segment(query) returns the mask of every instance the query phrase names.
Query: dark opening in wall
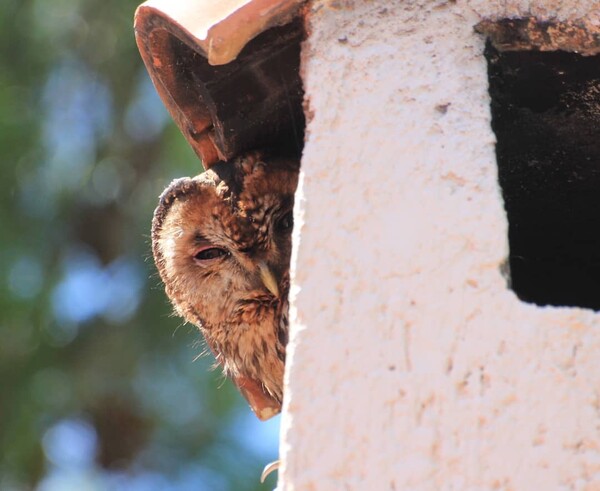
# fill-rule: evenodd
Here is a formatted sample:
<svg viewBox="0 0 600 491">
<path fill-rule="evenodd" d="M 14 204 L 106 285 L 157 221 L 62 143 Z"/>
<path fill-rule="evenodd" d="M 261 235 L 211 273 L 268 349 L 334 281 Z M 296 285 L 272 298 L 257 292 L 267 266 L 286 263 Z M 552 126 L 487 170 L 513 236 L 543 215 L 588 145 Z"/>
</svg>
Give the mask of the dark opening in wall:
<svg viewBox="0 0 600 491">
<path fill-rule="evenodd" d="M 484 53 L 488 63 L 493 129 L 497 138 L 496 150 L 500 181 L 509 222 L 510 264 L 511 287 L 521 300 L 541 305 L 572 306 L 600 309 L 600 55 L 588 56 L 559 51 L 498 51 L 489 42 Z"/>
</svg>

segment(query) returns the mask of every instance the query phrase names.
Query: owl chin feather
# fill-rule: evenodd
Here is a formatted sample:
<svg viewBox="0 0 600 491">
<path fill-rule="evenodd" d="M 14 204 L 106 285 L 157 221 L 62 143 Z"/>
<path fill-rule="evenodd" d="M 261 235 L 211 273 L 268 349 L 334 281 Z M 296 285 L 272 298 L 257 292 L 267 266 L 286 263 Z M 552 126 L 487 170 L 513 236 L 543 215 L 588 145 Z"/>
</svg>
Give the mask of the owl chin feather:
<svg viewBox="0 0 600 491">
<path fill-rule="evenodd" d="M 197 325 L 225 374 L 230 377 L 261 420 L 269 419 L 280 411 L 283 394 L 283 377 L 288 329 L 289 264 L 291 253 L 292 211 L 299 168 L 299 161 L 279 158 L 269 158 L 260 152 L 251 152 L 231 162 L 221 162 L 197 177 L 177 179 L 170 184 L 160 197 L 152 222 L 152 243 L 154 259 L 169 298 L 176 312 L 187 321 Z"/>
</svg>

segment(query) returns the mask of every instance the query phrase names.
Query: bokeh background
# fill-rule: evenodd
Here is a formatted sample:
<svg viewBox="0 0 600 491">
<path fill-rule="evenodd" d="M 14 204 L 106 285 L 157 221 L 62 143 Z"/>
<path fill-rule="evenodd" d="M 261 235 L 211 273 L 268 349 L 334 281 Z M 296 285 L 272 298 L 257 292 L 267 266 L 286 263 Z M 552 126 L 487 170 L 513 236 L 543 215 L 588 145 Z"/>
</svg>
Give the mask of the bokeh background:
<svg viewBox="0 0 600 491">
<path fill-rule="evenodd" d="M 0 491 L 75 491 L 84 490 L 171 491 L 272 490 L 274 477 L 259 485 L 261 467 L 277 457 L 278 419 L 260 424 L 231 384 L 211 368 L 213 359 L 200 355 L 204 349 L 197 330 L 173 317 L 151 259 L 149 232 L 152 213 L 160 191 L 175 177 L 200 173 L 201 165 L 166 113 L 144 69 L 135 44 L 132 23 L 137 0 L 2 0 L 0 4 L 0 365 Z"/>
</svg>

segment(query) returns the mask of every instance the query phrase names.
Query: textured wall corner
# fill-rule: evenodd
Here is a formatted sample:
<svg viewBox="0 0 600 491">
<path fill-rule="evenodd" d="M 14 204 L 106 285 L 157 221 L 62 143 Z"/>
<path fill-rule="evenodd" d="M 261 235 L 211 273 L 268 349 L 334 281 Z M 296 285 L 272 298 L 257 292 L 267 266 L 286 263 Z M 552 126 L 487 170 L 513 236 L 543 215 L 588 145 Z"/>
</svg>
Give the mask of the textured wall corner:
<svg viewBox="0 0 600 491">
<path fill-rule="evenodd" d="M 307 135 L 297 207 L 296 248 L 294 259 L 293 327 L 289 350 L 287 401 L 283 418 L 282 459 L 281 490 L 600 490 L 600 318 L 594 312 L 575 308 L 542 308 L 520 302 L 508 288 L 500 270 L 508 253 L 506 217 L 498 184 L 482 37 L 472 28 L 485 17 L 500 18 L 508 14 L 567 20 L 592 15 L 593 2 L 576 1 L 546 2 L 379 2 L 314 1 L 309 10 L 309 38 L 304 47 L 303 75 L 307 100 Z"/>
</svg>

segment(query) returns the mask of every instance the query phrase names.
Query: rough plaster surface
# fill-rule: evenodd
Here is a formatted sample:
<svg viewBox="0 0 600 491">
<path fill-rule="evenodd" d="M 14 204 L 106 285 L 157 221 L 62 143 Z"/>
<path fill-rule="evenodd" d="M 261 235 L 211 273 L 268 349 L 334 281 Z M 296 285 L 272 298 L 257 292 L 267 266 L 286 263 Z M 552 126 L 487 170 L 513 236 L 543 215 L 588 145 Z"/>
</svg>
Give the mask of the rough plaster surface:
<svg viewBox="0 0 600 491">
<path fill-rule="evenodd" d="M 541 308 L 518 301 L 499 271 L 508 253 L 506 217 L 498 185 L 482 39 L 472 29 L 482 17 L 529 15 L 566 20 L 591 14 L 595 1 L 448 2 L 379 0 L 369 2 L 313 1 L 309 9 L 310 35 L 304 50 L 303 68 L 309 119 L 296 212 L 295 253 L 293 260 L 293 325 L 290 344 L 285 409 L 282 422 L 282 469 L 279 488 L 287 491 L 338 490 L 526 490 L 600 490 L 600 318 L 595 312 L 574 308 Z"/>
</svg>

